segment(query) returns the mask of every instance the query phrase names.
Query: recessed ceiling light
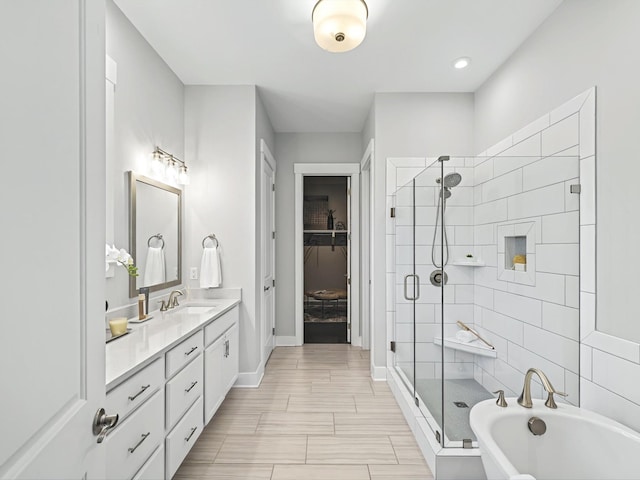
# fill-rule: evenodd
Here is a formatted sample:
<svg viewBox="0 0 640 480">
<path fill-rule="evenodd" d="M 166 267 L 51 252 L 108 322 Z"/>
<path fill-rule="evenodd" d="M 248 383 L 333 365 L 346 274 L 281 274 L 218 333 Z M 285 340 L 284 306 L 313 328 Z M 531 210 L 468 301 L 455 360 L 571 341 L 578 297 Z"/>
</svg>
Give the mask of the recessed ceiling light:
<svg viewBox="0 0 640 480">
<path fill-rule="evenodd" d="M 454 68 L 459 69 L 463 69 L 467 67 L 470 64 L 471 60 L 469 57 L 461 57 L 454 61 Z"/>
</svg>

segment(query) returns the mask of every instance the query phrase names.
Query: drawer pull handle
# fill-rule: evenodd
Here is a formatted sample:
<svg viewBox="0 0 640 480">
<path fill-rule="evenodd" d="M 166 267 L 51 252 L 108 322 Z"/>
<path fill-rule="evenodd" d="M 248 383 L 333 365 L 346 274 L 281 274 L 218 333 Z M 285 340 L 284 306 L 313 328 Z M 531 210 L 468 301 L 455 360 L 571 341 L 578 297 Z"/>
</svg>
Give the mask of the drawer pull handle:
<svg viewBox="0 0 640 480">
<path fill-rule="evenodd" d="M 134 396 L 130 396 L 127 398 L 131 401 L 134 401 L 137 397 L 146 391 L 151 385 L 149 384 L 145 386 L 142 386 L 141 390 L 135 395 Z"/>
<path fill-rule="evenodd" d="M 189 388 L 185 389 L 185 392 L 189 392 L 195 387 L 198 382 L 196 381 L 192 382 L 192 383 Z"/>
<path fill-rule="evenodd" d="M 189 352 L 185 352 L 185 355 L 188 356 L 196 350 L 197 350 L 198 346 L 194 346 L 194 348 L 193 346 Z"/>
<path fill-rule="evenodd" d="M 197 426 L 192 428 L 190 433 L 186 438 L 185 436 L 185 441 L 190 441 L 190 440 L 194 434 L 197 429 Z"/>
<path fill-rule="evenodd" d="M 137 448 L 145 441 L 150 434 L 150 432 L 145 433 L 147 434 L 142 434 L 142 437 L 138 443 L 133 447 L 128 448 L 129 453 L 134 453 Z"/>
</svg>

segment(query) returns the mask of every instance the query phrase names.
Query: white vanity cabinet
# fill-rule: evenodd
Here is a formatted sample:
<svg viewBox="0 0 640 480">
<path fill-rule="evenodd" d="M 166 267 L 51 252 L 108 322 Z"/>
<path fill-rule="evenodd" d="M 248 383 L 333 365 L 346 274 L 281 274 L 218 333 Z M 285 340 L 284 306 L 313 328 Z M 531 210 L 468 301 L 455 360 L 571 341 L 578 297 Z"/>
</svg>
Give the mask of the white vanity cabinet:
<svg viewBox="0 0 640 480">
<path fill-rule="evenodd" d="M 238 319 L 239 313 L 237 307 L 221 316 L 218 321 L 205 328 L 205 344 L 206 342 L 204 365 L 205 384 L 204 393 L 204 416 L 205 424 L 209 422 L 221 404 L 229 390 L 237 379 L 239 370 L 238 355 L 239 342 Z"/>
<path fill-rule="evenodd" d="M 136 337 L 136 331 L 110 344 L 107 349 L 107 411 L 120 414 L 119 424 L 106 437 L 107 459 L 107 478 L 143 480 L 156 479 L 171 479 L 238 377 L 239 319 L 238 300 L 228 300 L 224 312 L 180 317 L 179 311 L 171 316 L 161 317 L 164 321 L 151 324 Z"/>
<path fill-rule="evenodd" d="M 163 418 L 164 408 L 163 391 L 157 391 L 153 396 L 130 415 L 110 433 L 106 439 L 107 459 L 106 472 L 107 478 L 115 480 L 130 479 L 142 468 L 156 448 L 163 442 L 165 432 Z"/>
</svg>

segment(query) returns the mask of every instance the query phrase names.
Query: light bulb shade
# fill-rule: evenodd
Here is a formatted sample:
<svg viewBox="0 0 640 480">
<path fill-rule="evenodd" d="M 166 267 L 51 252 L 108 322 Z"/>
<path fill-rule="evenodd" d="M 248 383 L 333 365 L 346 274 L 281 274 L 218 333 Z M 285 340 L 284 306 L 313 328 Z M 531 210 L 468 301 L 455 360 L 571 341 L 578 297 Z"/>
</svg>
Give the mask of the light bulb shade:
<svg viewBox="0 0 640 480">
<path fill-rule="evenodd" d="M 166 176 L 168 180 L 174 182 L 177 180 L 178 174 L 178 169 L 174 160 L 170 159 L 168 162 L 166 172 Z"/>
<path fill-rule="evenodd" d="M 356 48 L 363 40 L 366 34 L 366 23 L 368 15 L 368 9 L 364 0 L 319 0 L 313 9 L 312 16 L 315 42 L 322 48 L 330 52 L 345 52 Z"/>
<path fill-rule="evenodd" d="M 178 183 L 182 185 L 189 185 L 190 182 L 189 177 L 186 166 L 182 165 L 180 168 L 178 176 Z"/>
</svg>

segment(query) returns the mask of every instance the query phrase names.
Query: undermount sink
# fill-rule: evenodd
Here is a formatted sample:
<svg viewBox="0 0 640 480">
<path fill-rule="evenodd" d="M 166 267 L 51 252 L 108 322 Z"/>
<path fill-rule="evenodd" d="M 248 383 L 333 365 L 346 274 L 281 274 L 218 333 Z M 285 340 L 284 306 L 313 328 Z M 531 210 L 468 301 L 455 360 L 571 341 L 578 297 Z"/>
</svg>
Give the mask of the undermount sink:
<svg viewBox="0 0 640 480">
<path fill-rule="evenodd" d="M 171 313 L 179 313 L 196 315 L 208 313 L 212 311 L 216 308 L 216 305 L 209 305 L 205 306 L 186 306 L 176 309 Z"/>
</svg>

